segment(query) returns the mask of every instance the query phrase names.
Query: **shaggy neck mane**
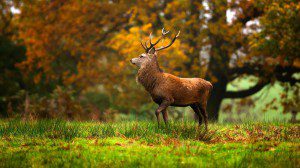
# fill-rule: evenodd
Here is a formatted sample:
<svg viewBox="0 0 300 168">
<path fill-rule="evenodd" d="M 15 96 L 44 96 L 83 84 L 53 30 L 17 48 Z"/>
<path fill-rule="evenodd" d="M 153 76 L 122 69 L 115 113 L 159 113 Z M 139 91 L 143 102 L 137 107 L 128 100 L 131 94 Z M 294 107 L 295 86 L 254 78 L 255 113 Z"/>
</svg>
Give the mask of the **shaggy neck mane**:
<svg viewBox="0 0 300 168">
<path fill-rule="evenodd" d="M 162 71 L 159 66 L 157 60 L 156 56 L 153 57 L 155 58 L 152 58 L 151 62 L 150 62 L 144 66 L 139 69 L 137 78 L 138 82 L 142 84 L 145 88 L 148 91 L 152 91 L 157 84 L 160 77 L 162 73 Z"/>
</svg>

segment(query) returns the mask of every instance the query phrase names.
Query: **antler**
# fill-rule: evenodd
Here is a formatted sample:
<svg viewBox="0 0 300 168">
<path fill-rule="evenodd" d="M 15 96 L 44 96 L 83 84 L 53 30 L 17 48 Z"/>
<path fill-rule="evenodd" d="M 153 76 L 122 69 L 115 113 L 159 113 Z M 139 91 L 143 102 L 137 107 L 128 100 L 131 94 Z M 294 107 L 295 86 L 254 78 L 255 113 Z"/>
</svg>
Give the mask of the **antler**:
<svg viewBox="0 0 300 168">
<path fill-rule="evenodd" d="M 164 27 L 162 30 L 162 34 L 160 38 L 154 43 L 152 43 L 152 33 L 150 33 L 149 37 L 149 41 L 150 45 L 148 48 L 147 43 L 146 41 L 143 45 L 143 42 L 142 41 L 140 42 L 143 48 L 145 49 L 146 53 L 147 53 L 161 41 L 161 38 L 162 40 L 165 36 L 165 35 L 169 33 L 169 31 L 165 31 Z M 170 47 L 174 42 L 179 35 L 180 34 L 180 30 L 177 35 L 174 37 L 169 45 L 164 47 L 160 47 L 159 49 L 155 49 L 155 51 L 157 51 Z"/>
<path fill-rule="evenodd" d="M 169 44 L 170 45 L 159 47 L 161 48 L 155 49 L 155 51 L 159 51 L 165 49 L 169 47 L 175 42 L 176 38 L 178 38 L 180 34 L 180 30 L 177 34 L 172 40 Z"/>
</svg>

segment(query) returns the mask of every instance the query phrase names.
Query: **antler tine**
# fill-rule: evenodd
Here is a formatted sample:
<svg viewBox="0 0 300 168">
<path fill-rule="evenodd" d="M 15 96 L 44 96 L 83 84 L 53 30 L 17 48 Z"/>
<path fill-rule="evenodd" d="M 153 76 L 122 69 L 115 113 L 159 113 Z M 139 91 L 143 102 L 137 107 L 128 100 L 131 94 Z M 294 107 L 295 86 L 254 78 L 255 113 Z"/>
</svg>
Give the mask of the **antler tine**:
<svg viewBox="0 0 300 168">
<path fill-rule="evenodd" d="M 142 41 L 140 41 L 140 43 L 145 50 L 147 50 L 146 45 L 145 47 Z"/>
<path fill-rule="evenodd" d="M 178 38 L 180 34 L 180 29 L 179 31 L 175 37 Z"/>
<path fill-rule="evenodd" d="M 164 27 L 162 30 L 162 35 L 164 36 L 169 33 L 169 31 L 165 31 Z"/>
<path fill-rule="evenodd" d="M 152 43 L 152 31 L 149 35 L 150 45 L 150 46 L 154 45 Z"/>
<path fill-rule="evenodd" d="M 146 46 L 148 45 L 147 44 L 149 40 L 148 40 L 144 43 L 148 51 L 150 49 L 148 48 L 152 48 L 150 43 L 150 47 Z"/>
<path fill-rule="evenodd" d="M 179 36 L 180 34 L 180 30 L 177 34 L 172 40 L 169 44 L 170 45 L 164 46 L 166 47 L 163 46 L 157 49 L 155 49 L 155 51 L 159 51 L 167 48 L 171 46 Z"/>
</svg>

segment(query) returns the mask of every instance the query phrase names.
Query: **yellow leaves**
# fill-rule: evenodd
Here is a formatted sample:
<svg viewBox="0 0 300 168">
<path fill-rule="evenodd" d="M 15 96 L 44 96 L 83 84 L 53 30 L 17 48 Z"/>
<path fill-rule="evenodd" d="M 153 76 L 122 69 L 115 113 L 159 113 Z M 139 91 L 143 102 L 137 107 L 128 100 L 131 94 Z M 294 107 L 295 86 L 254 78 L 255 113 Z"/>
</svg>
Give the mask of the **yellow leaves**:
<svg viewBox="0 0 300 168">
<path fill-rule="evenodd" d="M 117 51 L 122 55 L 128 58 L 136 56 L 138 56 L 138 54 L 141 54 L 142 50 L 140 43 L 140 41 L 142 38 L 144 32 L 149 32 L 150 27 L 151 29 L 151 24 L 147 24 L 141 27 L 133 27 L 129 29 L 129 32 L 123 30 L 117 34 L 109 42 L 107 46 L 112 48 Z"/>
<path fill-rule="evenodd" d="M 129 64 L 128 63 L 129 59 L 136 57 L 145 51 L 140 44 L 141 38 L 145 42 L 149 40 L 149 34 L 151 31 L 152 24 L 146 24 L 146 25 L 139 27 L 138 26 L 130 28 L 128 32 L 124 30 L 119 33 L 109 42 L 109 46 L 110 46 L 115 50 L 122 56 L 119 60 L 118 67 L 122 68 Z M 189 48 L 185 47 L 185 45 L 180 43 L 178 38 L 173 45 L 169 48 L 158 53 L 159 57 L 159 61 L 162 62 L 163 69 L 174 72 L 173 69 L 180 67 L 183 69 L 183 62 L 187 61 L 188 57 L 186 56 L 184 51 Z M 171 32 L 174 33 L 170 37 L 163 40 L 157 46 L 165 46 L 171 42 L 169 38 L 173 38 L 176 32 Z M 160 28 L 153 33 L 153 41 L 156 41 L 159 37 L 161 33 Z"/>
<path fill-rule="evenodd" d="M 120 70 L 122 70 L 124 68 L 125 64 L 125 62 L 119 62 L 118 65 Z"/>
<path fill-rule="evenodd" d="M 167 6 L 165 10 L 166 13 L 172 13 L 181 12 L 181 10 L 183 10 L 187 7 L 187 3 L 183 1 L 174 1 L 172 2 L 167 4 Z"/>
</svg>

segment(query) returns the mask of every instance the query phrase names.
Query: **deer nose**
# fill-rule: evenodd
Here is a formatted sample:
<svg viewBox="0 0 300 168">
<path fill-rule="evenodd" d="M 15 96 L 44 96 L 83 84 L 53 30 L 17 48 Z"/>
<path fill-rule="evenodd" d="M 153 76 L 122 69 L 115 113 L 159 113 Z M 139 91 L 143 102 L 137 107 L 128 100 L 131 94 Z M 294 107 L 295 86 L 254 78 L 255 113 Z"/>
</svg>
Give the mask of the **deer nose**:
<svg viewBox="0 0 300 168">
<path fill-rule="evenodd" d="M 131 58 L 130 61 L 132 63 L 133 63 Z"/>
</svg>

